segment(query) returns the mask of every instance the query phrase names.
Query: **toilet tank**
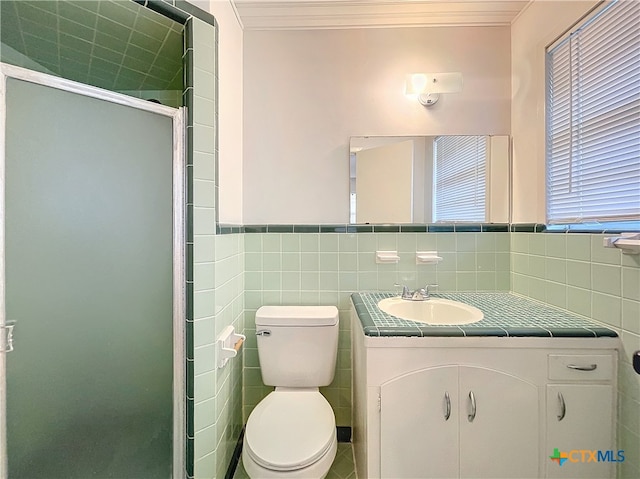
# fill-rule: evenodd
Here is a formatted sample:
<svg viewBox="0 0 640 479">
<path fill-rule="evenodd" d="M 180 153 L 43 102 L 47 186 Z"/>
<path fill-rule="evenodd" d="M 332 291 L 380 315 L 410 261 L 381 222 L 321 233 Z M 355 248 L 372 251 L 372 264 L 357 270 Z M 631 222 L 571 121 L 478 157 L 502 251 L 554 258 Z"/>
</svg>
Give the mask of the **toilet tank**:
<svg viewBox="0 0 640 479">
<path fill-rule="evenodd" d="M 263 306 L 258 309 L 255 317 L 259 362 L 264 385 L 283 387 L 317 387 L 329 385 L 334 377 L 337 357 L 339 324 L 338 319 L 338 309 L 334 306 Z"/>
</svg>

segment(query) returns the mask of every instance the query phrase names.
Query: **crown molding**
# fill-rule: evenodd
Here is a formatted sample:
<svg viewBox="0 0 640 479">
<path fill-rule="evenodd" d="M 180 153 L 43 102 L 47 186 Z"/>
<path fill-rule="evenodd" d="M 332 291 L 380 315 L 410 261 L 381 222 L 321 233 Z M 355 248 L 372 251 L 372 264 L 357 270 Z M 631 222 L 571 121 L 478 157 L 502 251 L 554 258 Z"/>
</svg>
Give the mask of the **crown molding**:
<svg viewBox="0 0 640 479">
<path fill-rule="evenodd" d="M 377 0 L 327 0 L 295 1 L 247 0 L 232 0 L 246 30 L 336 29 L 352 28 L 393 27 L 478 26 L 501 26 L 510 25 L 512 21 L 529 2 L 529 0 L 504 0 L 486 1 L 476 0 L 458 1 L 436 0 L 411 0 L 399 1 Z"/>
</svg>

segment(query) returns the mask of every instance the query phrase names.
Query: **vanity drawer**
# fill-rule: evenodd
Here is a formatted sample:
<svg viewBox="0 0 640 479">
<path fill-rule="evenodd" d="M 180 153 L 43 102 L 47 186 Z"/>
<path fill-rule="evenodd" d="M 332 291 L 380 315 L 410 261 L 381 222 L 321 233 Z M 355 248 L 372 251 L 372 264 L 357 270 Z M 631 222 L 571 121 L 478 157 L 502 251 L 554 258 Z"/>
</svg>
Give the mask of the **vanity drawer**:
<svg viewBox="0 0 640 479">
<path fill-rule="evenodd" d="M 613 355 L 556 355 L 552 354 L 548 356 L 548 377 L 552 380 L 609 380 L 613 379 L 614 369 Z"/>
</svg>

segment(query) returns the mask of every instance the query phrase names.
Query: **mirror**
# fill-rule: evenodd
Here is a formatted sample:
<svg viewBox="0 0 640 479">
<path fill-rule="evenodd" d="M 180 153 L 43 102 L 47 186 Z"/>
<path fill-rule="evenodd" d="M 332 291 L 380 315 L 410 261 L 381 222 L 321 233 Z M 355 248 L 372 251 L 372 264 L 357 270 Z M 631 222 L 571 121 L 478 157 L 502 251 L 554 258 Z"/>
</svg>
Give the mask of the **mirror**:
<svg viewBox="0 0 640 479">
<path fill-rule="evenodd" d="M 372 136 L 350 137 L 350 223 L 367 224 L 390 223 L 394 224 L 443 222 L 508 223 L 510 211 L 510 140 L 508 136 L 439 135 L 435 136 Z"/>
</svg>

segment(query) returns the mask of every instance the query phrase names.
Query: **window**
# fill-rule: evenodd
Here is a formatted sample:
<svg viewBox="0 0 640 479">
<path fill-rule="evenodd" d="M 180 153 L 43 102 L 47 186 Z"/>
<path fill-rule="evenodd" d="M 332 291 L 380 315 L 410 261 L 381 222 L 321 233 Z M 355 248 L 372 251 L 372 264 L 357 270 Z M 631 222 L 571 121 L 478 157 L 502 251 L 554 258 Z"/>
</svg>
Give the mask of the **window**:
<svg viewBox="0 0 640 479">
<path fill-rule="evenodd" d="M 547 223 L 554 224 L 617 222 L 631 222 L 638 227 L 640 218 L 640 2 L 619 0 L 609 4 L 573 29 L 570 33 L 547 49 L 547 94 L 546 159 Z"/>
<path fill-rule="evenodd" d="M 486 183 L 485 178 L 487 141 L 486 137 L 478 136 L 442 136 L 434 139 L 434 193 L 433 216 L 434 221 L 465 221 L 484 222 L 486 217 L 485 208 L 485 197 Z"/>
</svg>

